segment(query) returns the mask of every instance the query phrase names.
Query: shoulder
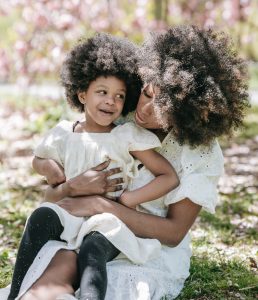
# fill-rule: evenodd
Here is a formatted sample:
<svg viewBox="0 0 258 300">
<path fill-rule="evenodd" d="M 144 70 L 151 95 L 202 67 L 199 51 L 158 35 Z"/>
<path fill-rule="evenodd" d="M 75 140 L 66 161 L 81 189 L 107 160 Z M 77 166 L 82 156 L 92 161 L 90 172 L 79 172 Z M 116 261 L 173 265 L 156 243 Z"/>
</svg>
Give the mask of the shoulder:
<svg viewBox="0 0 258 300">
<path fill-rule="evenodd" d="M 224 160 L 221 148 L 217 140 L 216 139 L 211 142 L 210 146 L 198 146 L 193 148 L 187 145 L 183 147 L 181 161 L 183 167 L 189 171 L 194 168 L 195 171 L 200 172 L 205 172 L 221 175 L 223 171 L 224 167 Z"/>
<path fill-rule="evenodd" d="M 192 148 L 192 147 L 188 145 L 184 145 L 183 148 L 183 150 L 184 154 L 188 155 L 191 157 L 199 157 L 202 161 L 202 159 L 215 158 L 223 158 L 223 156 L 221 148 L 217 140 L 218 139 L 216 139 L 212 141 L 209 146 L 206 146 L 202 145 Z"/>
<path fill-rule="evenodd" d="M 47 141 L 52 143 L 52 141 L 56 141 L 61 139 L 61 140 L 65 138 L 72 130 L 73 123 L 69 121 L 65 120 L 62 120 L 56 125 L 52 128 L 44 135 L 43 140 L 43 141 Z"/>
<path fill-rule="evenodd" d="M 121 125 L 119 125 L 115 128 L 119 131 L 124 132 L 126 131 L 129 132 L 136 134 L 151 136 L 153 136 L 158 137 L 155 134 L 148 130 L 142 127 L 141 127 L 134 122 L 130 121 L 131 122 L 127 122 Z"/>
<path fill-rule="evenodd" d="M 72 131 L 73 126 L 73 122 L 67 120 L 63 120 L 59 122 L 55 127 L 56 128 L 61 129 L 65 131 L 70 131 L 68 132 Z"/>
<path fill-rule="evenodd" d="M 159 145 L 157 146 L 160 146 L 160 143 L 158 138 L 157 135 L 146 129 L 142 127 L 141 127 L 134 122 L 128 122 L 124 124 L 117 126 L 117 130 L 124 134 L 125 134 L 130 137 L 134 139 L 132 140 L 139 140 L 144 139 L 144 140 L 148 139 L 156 141 Z"/>
<path fill-rule="evenodd" d="M 73 122 L 65 120 L 60 121 L 55 127 L 53 127 L 50 131 L 50 133 L 56 135 L 56 134 L 58 135 L 59 134 L 64 135 L 69 133 L 72 132 L 73 128 Z"/>
<path fill-rule="evenodd" d="M 114 131 L 119 140 L 119 141 L 123 142 L 127 145 L 128 145 L 130 151 L 137 151 L 160 147 L 161 145 L 159 140 L 157 136 L 153 133 L 148 130 L 143 128 L 139 126 L 133 122 L 128 122 L 124 124 L 117 126 Z"/>
</svg>

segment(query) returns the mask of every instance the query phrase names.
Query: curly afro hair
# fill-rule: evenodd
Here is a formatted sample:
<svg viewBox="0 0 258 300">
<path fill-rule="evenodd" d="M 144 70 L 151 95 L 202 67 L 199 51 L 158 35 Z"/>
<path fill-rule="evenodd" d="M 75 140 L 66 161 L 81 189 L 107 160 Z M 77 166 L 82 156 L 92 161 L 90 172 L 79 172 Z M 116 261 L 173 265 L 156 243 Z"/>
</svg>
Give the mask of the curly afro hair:
<svg viewBox="0 0 258 300">
<path fill-rule="evenodd" d="M 125 102 L 122 114 L 125 115 L 129 112 L 135 109 L 139 98 L 142 83 L 137 68 L 137 47 L 131 42 L 124 38 L 115 37 L 109 34 L 103 33 L 97 33 L 96 35 L 86 40 L 81 41 L 68 54 L 63 64 L 61 71 L 61 83 L 65 90 L 66 97 L 69 104 L 80 112 L 84 112 L 84 106 L 79 100 L 77 94 L 87 90 L 91 82 L 102 76 L 114 76 L 125 82 L 127 90 Z"/>
<path fill-rule="evenodd" d="M 159 87 L 160 93 L 154 97 L 154 107 L 157 118 L 164 130 L 171 129 L 177 141 L 181 144 L 187 143 L 193 146 L 202 145 L 209 145 L 213 139 L 224 134 L 231 135 L 232 130 L 242 125 L 244 111 L 249 105 L 247 89 L 247 75 L 245 63 L 237 56 L 228 37 L 223 33 L 200 29 L 194 26 L 180 26 L 172 28 L 161 34 L 152 34 L 149 39 L 143 44 L 139 61 L 139 73 L 146 84 L 150 83 Z M 164 113 L 169 117 L 165 120 Z"/>
</svg>

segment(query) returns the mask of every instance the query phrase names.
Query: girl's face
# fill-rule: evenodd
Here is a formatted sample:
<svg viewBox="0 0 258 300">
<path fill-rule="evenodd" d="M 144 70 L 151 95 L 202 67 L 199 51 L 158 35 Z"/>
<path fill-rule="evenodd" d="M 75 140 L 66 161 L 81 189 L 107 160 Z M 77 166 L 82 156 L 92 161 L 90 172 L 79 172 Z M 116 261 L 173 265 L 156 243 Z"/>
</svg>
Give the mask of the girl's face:
<svg viewBox="0 0 258 300">
<path fill-rule="evenodd" d="M 137 106 L 135 114 L 135 120 L 138 125 L 145 128 L 150 129 L 160 129 L 163 127 L 159 123 L 157 119 L 154 111 L 154 107 L 153 103 L 155 95 L 159 92 L 158 88 L 154 87 L 150 84 L 144 87 L 141 93 Z"/>
<path fill-rule="evenodd" d="M 126 86 L 124 82 L 116 77 L 112 76 L 99 76 L 96 80 L 91 82 L 86 92 L 82 92 L 78 93 L 78 97 L 81 103 L 85 104 L 86 124 L 92 128 L 97 130 L 110 125 L 119 117 L 123 109 L 125 99 L 126 95 Z"/>
</svg>

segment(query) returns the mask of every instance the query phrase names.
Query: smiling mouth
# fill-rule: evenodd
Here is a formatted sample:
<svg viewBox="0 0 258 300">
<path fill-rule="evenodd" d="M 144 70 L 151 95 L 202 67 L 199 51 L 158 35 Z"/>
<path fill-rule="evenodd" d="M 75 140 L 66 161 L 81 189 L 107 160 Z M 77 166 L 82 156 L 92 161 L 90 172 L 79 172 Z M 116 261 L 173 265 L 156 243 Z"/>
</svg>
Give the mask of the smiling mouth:
<svg viewBox="0 0 258 300">
<path fill-rule="evenodd" d="M 139 115 L 137 111 L 135 113 L 135 118 L 140 122 L 138 123 L 146 124 L 147 122 L 142 119 L 140 115 Z"/>
<path fill-rule="evenodd" d="M 99 111 L 102 113 L 109 115 L 113 115 L 115 113 L 112 111 L 104 110 L 100 109 Z"/>
</svg>

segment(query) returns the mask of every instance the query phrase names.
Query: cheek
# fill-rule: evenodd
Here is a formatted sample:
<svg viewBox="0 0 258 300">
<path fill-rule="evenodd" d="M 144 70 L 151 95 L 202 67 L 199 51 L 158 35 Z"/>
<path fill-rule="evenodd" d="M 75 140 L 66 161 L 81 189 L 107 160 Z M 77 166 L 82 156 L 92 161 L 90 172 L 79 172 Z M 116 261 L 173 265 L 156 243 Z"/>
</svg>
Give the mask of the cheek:
<svg viewBox="0 0 258 300">
<path fill-rule="evenodd" d="M 117 109 L 121 112 L 123 109 L 125 103 L 123 102 L 125 101 L 119 101 L 117 104 Z"/>
<path fill-rule="evenodd" d="M 139 110 L 137 109 L 141 109 L 141 108 L 144 104 L 144 96 L 141 94 L 138 101 L 136 109 Z"/>
</svg>

